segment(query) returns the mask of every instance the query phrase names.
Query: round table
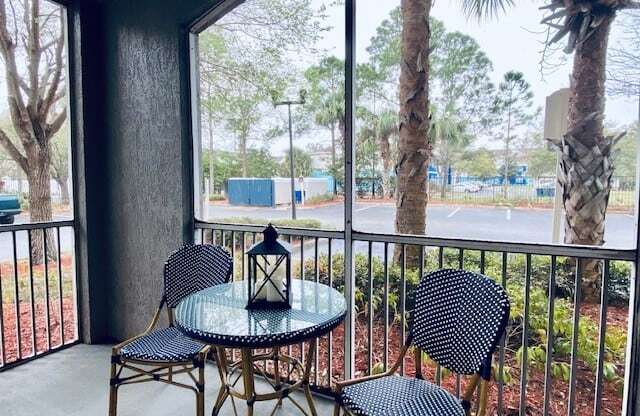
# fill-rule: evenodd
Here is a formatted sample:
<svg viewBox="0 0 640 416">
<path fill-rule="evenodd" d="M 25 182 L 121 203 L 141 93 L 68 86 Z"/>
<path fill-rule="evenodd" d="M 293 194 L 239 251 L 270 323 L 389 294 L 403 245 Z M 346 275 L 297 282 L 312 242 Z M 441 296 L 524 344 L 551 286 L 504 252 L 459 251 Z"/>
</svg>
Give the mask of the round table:
<svg viewBox="0 0 640 416">
<path fill-rule="evenodd" d="M 329 286 L 316 282 L 293 279 L 291 291 L 291 309 L 247 309 L 247 281 L 237 281 L 208 288 L 187 297 L 179 303 L 175 311 L 175 325 L 188 336 L 215 346 L 219 373 L 221 378 L 221 388 L 212 413 L 216 416 L 229 396 L 247 401 L 247 415 L 252 415 L 255 401 L 277 400 L 276 406 L 280 406 L 284 398 L 290 398 L 288 393 L 299 388 L 303 389 L 312 415 L 317 414 L 310 391 L 309 380 L 316 349 L 315 341 L 310 343 L 308 354 L 304 363 L 291 356 L 280 353 L 280 347 L 315 339 L 327 334 L 342 322 L 346 314 L 346 302 L 344 296 Z M 257 393 L 255 388 L 254 373 L 265 374 L 255 363 L 265 361 L 273 361 L 273 383 L 268 379 L 273 388 L 273 392 Z M 293 381 L 289 378 L 289 384 L 282 382 L 280 375 L 280 363 L 285 363 L 290 370 L 289 375 L 297 375 Z M 225 348 L 237 348 L 241 350 L 241 359 L 229 364 Z M 240 392 L 234 385 L 241 377 L 245 388 Z M 254 354 L 253 349 L 268 349 L 267 353 Z M 239 378 L 232 382 L 232 374 L 240 372 Z M 307 414 L 297 402 L 293 401 L 303 413 Z"/>
</svg>

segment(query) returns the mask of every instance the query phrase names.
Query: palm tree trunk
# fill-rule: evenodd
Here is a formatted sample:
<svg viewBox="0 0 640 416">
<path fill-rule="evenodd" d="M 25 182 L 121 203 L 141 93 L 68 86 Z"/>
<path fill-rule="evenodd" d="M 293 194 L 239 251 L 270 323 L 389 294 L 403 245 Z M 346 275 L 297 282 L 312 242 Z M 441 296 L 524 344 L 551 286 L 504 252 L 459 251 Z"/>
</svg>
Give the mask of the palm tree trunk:
<svg viewBox="0 0 640 416">
<path fill-rule="evenodd" d="M 507 134 L 505 142 L 505 149 L 504 172 L 503 195 L 506 202 L 508 199 L 509 175 L 510 161 L 510 157 L 511 123 L 511 105 L 509 109 L 507 129 Z"/>
<path fill-rule="evenodd" d="M 428 92 L 429 52 L 429 43 L 430 35 L 429 18 L 431 6 L 431 0 L 402 0 L 401 4 L 403 20 L 401 40 L 401 66 L 399 88 L 400 109 L 399 116 L 399 135 L 397 171 L 396 212 L 395 231 L 401 234 L 424 234 L 426 223 L 427 189 L 427 170 L 432 151 L 432 147 L 429 139 L 430 125 Z M 407 251 L 406 263 L 410 267 L 416 267 L 418 256 L 418 247 L 409 247 Z"/>
<path fill-rule="evenodd" d="M 443 202 L 446 198 L 446 193 L 448 181 L 448 168 L 447 164 L 442 164 L 441 168 L 441 182 L 440 197 Z"/>
<path fill-rule="evenodd" d="M 381 157 L 383 164 L 382 175 L 383 198 L 388 198 L 392 197 L 390 176 L 391 162 L 390 135 L 386 134 L 380 134 L 379 142 Z"/>
<path fill-rule="evenodd" d="M 604 245 L 605 217 L 609 198 L 613 168 L 611 157 L 614 138 L 604 136 L 603 125 L 605 97 L 606 56 L 610 26 L 615 16 L 612 15 L 602 21 L 594 33 L 575 49 L 568 120 L 568 130 L 563 143 L 559 143 L 561 152 L 560 173 L 559 180 L 563 187 L 563 199 L 565 211 L 565 244 L 597 245 Z M 585 301 L 596 301 L 598 296 L 601 268 L 599 261 L 586 262 L 583 277 L 583 296 Z"/>
<path fill-rule="evenodd" d="M 335 125 L 333 122 L 330 127 L 331 135 L 331 171 L 334 176 L 333 180 L 333 194 L 337 196 L 337 179 L 335 176 L 337 176 L 336 161 L 336 144 L 335 129 Z"/>
</svg>

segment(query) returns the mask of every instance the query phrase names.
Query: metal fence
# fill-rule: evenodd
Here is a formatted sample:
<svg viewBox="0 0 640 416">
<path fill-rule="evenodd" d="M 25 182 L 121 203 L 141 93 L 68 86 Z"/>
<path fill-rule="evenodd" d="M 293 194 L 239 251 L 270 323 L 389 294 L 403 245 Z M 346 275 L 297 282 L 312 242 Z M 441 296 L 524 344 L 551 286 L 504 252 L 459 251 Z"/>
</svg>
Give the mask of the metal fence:
<svg viewBox="0 0 640 416">
<path fill-rule="evenodd" d="M 477 178 L 473 177 L 457 178 L 459 177 L 444 178 L 432 175 L 429 179 L 429 197 L 430 201 L 453 202 L 462 202 L 482 204 L 509 203 L 521 203 L 537 205 L 552 205 L 555 192 L 555 176 L 523 177 L 513 178 L 505 189 L 502 177 Z M 635 202 L 635 177 L 612 177 L 612 186 L 609 203 L 609 207 L 621 209 L 633 209 Z M 381 198 L 383 193 L 382 180 L 378 178 L 356 178 L 356 187 L 359 197 L 366 198 Z"/>
<path fill-rule="evenodd" d="M 624 405 L 621 393 L 625 375 L 626 327 L 629 287 L 636 257 L 636 251 L 532 244 L 505 243 L 352 232 L 354 270 L 351 283 L 345 281 L 346 267 L 345 232 L 281 228 L 281 236 L 293 243 L 295 260 L 294 278 L 321 281 L 343 292 L 351 285 L 354 289 L 353 324 L 347 323 L 316 342 L 318 349 L 312 380 L 317 391 L 328 393 L 333 380 L 380 372 L 395 360 L 408 330 L 418 277 L 442 267 L 469 269 L 486 274 L 502 284 L 509 292 L 512 302 L 511 322 L 496 354 L 494 369 L 495 385 L 491 391 L 490 410 L 498 415 L 525 414 L 580 415 L 620 414 Z M 234 279 L 243 279 L 246 271 L 246 249 L 261 237 L 262 226 L 196 223 L 196 241 L 225 245 L 235 258 Z M 466 377 L 449 373 L 424 357 L 424 374 L 457 395 L 464 389 Z M 598 283 L 602 286 L 596 301 L 584 302 L 580 296 L 583 278 L 594 263 L 599 267 Z M 412 374 L 414 359 L 411 353 L 400 370 L 404 374 Z M 306 348 L 302 345 L 289 347 L 289 351 L 304 356 Z M 409 253 L 419 259 L 413 267 L 408 265 Z"/>
<path fill-rule="evenodd" d="M 78 343 L 76 286 L 74 260 L 74 221 L 62 221 L 58 222 L 0 226 L 0 371 Z"/>
</svg>

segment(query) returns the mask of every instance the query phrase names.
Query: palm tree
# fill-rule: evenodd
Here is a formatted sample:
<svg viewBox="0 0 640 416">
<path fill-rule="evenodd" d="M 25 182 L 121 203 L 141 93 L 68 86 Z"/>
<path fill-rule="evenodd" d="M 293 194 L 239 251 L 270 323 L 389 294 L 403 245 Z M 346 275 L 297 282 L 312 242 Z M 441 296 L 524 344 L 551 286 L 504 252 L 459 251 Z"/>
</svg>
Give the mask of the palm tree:
<svg viewBox="0 0 640 416">
<path fill-rule="evenodd" d="M 600 245 L 604 244 L 604 226 L 613 170 L 611 152 L 615 139 L 604 135 L 603 118 L 605 98 L 606 57 L 610 29 L 618 11 L 625 9 L 640 9 L 640 2 L 633 0 L 552 0 L 542 9 L 551 11 L 542 21 L 556 32 L 549 43 L 554 43 L 568 37 L 565 53 L 574 53 L 569 110 L 568 131 L 562 144 L 556 143 L 561 151 L 561 174 L 558 179 L 562 185 L 565 214 L 565 244 Z M 429 16 L 432 0 L 401 0 L 403 19 L 400 86 L 400 133 L 398 163 L 398 180 L 396 228 L 399 233 L 423 234 L 426 220 L 426 170 L 432 152 L 429 138 L 428 91 Z M 462 0 L 462 8 L 468 16 L 487 17 L 494 16 L 514 4 L 514 0 Z M 599 277 L 599 263 L 590 262 L 583 273 L 585 301 L 596 296 Z"/>
<path fill-rule="evenodd" d="M 434 117 L 432 129 L 435 148 L 434 156 L 440 168 L 441 190 L 441 198 L 444 199 L 446 195 L 446 188 L 449 170 L 454 160 L 454 155 L 459 154 L 461 149 L 463 149 L 470 144 L 472 137 L 466 131 L 466 124 L 457 116 L 451 104 L 440 113 L 436 108 L 432 108 L 432 113 Z"/>
<path fill-rule="evenodd" d="M 398 117 L 396 112 L 389 110 L 385 110 L 376 117 L 375 126 L 376 139 L 380 150 L 380 155 L 383 167 L 382 172 L 382 177 L 383 197 L 387 198 L 391 198 L 394 194 L 392 190 L 391 181 L 392 158 L 395 152 L 392 148 L 392 144 L 391 139 L 398 134 Z"/>
<path fill-rule="evenodd" d="M 399 126 L 398 157 L 396 167 L 397 182 L 396 195 L 396 209 L 395 230 L 401 234 L 424 234 L 426 222 L 427 190 L 427 172 L 432 150 L 432 145 L 429 137 L 431 124 L 429 112 L 429 91 L 428 87 L 429 71 L 429 48 L 430 30 L 429 19 L 432 0 L 402 0 L 401 5 L 403 21 L 401 39 L 401 65 L 399 87 Z M 408 247 L 406 255 L 407 265 L 414 266 L 418 261 L 418 247 Z"/>
</svg>

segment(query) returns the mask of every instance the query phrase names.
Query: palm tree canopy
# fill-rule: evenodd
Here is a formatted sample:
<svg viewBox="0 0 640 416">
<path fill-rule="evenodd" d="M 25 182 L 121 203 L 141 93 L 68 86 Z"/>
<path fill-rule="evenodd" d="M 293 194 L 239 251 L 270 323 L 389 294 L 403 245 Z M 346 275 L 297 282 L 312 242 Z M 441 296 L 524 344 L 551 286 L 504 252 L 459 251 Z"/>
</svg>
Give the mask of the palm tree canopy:
<svg viewBox="0 0 640 416">
<path fill-rule="evenodd" d="M 543 18 L 542 23 L 546 24 L 556 31 L 553 37 L 549 40 L 549 44 L 556 43 L 568 35 L 567 45 L 565 49 L 565 53 L 572 53 L 578 45 L 588 39 L 592 34 L 606 18 L 614 16 L 618 10 L 629 9 L 640 9 L 640 1 L 634 0 L 552 0 L 547 4 L 539 8 L 543 10 L 549 10 L 550 14 Z M 480 19 L 496 17 L 515 4 L 515 0 L 462 0 L 462 9 L 468 17 L 476 17 Z"/>
</svg>

